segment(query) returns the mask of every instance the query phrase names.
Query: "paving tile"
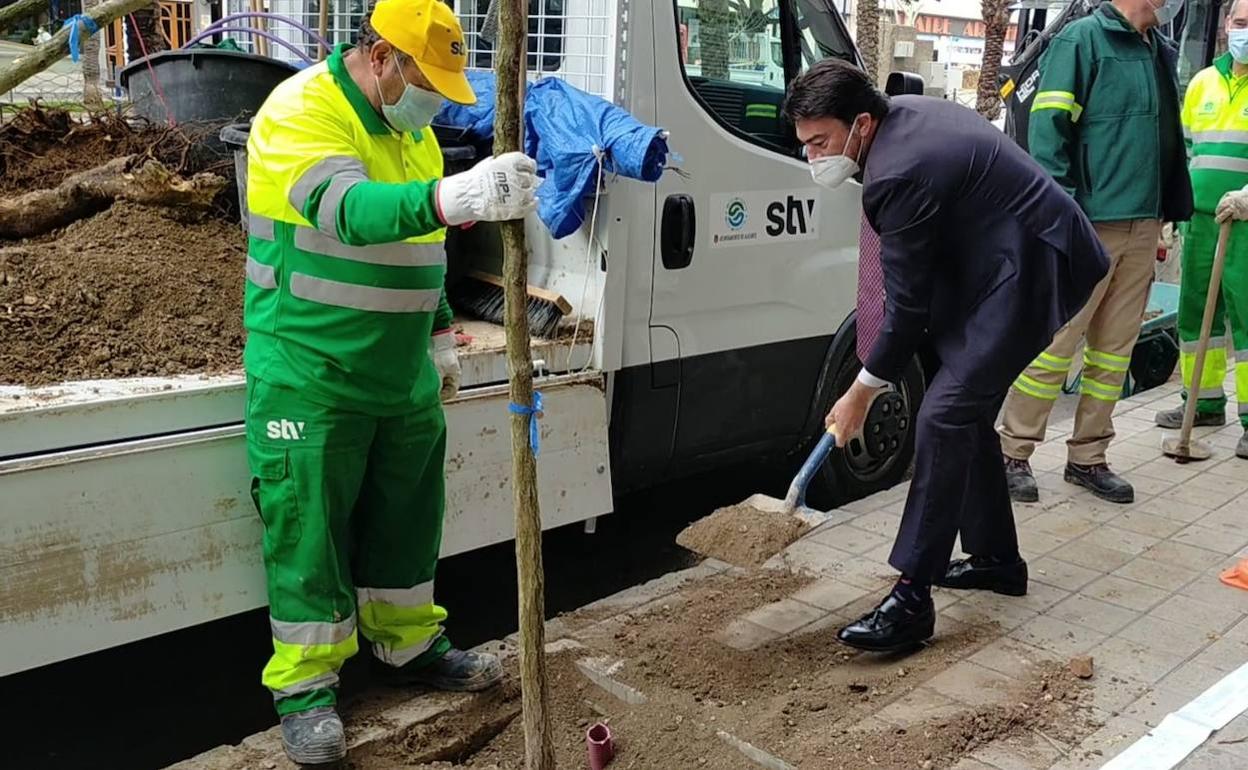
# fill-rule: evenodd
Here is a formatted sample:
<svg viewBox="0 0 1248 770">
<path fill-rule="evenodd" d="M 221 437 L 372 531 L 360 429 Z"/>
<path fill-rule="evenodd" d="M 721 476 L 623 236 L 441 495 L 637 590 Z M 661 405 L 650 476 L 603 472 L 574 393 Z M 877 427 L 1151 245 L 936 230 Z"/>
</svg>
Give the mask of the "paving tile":
<svg viewBox="0 0 1248 770">
<path fill-rule="evenodd" d="M 1081 590 L 1081 594 L 1106 602 L 1138 611 L 1147 610 L 1166 599 L 1169 594 L 1164 590 L 1128 579 L 1111 575 L 1098 580 Z"/>
<path fill-rule="evenodd" d="M 1135 468 L 1133 475 L 1142 475 L 1178 484 L 1189 480 L 1201 474 L 1197 463 L 1183 464 L 1176 463 L 1173 459 L 1166 457 L 1160 457 Z"/>
<path fill-rule="evenodd" d="M 1011 631 L 1010 637 L 1055 654 L 1060 658 L 1082 654 L 1108 638 L 1105 634 L 1042 615 Z"/>
<path fill-rule="evenodd" d="M 1114 637 L 1093 648 L 1090 652 L 1099 667 L 1153 685 L 1184 662 L 1185 656 L 1160 650 L 1151 645 L 1143 645 L 1118 637 Z"/>
<path fill-rule="evenodd" d="M 1145 616 L 1119 631 L 1117 635 L 1123 638 L 1158 650 L 1176 654 L 1189 658 L 1204 649 L 1213 641 L 1208 631 L 1187 624 L 1177 623 L 1152 616 Z"/>
<path fill-rule="evenodd" d="M 865 530 L 890 539 L 895 538 L 900 524 L 900 517 L 884 511 L 875 511 L 856 518 L 853 523 L 855 527 Z"/>
<path fill-rule="evenodd" d="M 1060 455 L 1052 453 L 1038 454 L 1034 454 L 1030 460 L 1030 463 L 1034 472 L 1050 472 L 1062 470 L 1066 464 L 1065 452 L 1063 451 Z"/>
<path fill-rule="evenodd" d="M 1134 679 L 1109 671 L 1096 672 L 1089 682 L 1092 688 L 1092 693 L 1089 704 L 1102 712 L 1116 716 L 1133 703 L 1149 690 L 1149 685 Z"/>
<path fill-rule="evenodd" d="M 932 587 L 932 597 L 935 608 L 938 612 L 966 598 L 968 592 L 938 587 Z"/>
<path fill-rule="evenodd" d="M 1043 612 L 1071 595 L 1071 591 L 1038 582 L 1028 586 L 1028 591 L 1026 595 L 1021 597 L 1013 597 L 994 595 L 1003 602 L 1022 606 L 1037 612 Z"/>
<path fill-rule="evenodd" d="M 1090 532 L 1098 527 L 1095 522 L 1072 511 L 1048 511 L 1036 516 L 1027 522 L 1027 527 L 1058 537 L 1064 542 L 1077 538 Z"/>
<path fill-rule="evenodd" d="M 1210 632 L 1221 634 L 1242 619 L 1243 615 L 1236 610 L 1211 604 L 1179 594 L 1171 597 L 1156 607 L 1151 613 L 1155 617 L 1179 623 L 1194 625 Z"/>
<path fill-rule="evenodd" d="M 859 529 L 852 525 L 827 528 L 809 537 L 815 542 L 856 555 L 860 555 L 877 547 L 891 543 L 891 539 L 878 534 Z"/>
<path fill-rule="evenodd" d="M 1218 476 L 1207 475 L 1197 484 L 1182 484 L 1159 494 L 1159 498 L 1202 507 L 1212 510 L 1221 507 L 1243 494 L 1248 487 L 1248 483 L 1235 479 Z"/>
<path fill-rule="evenodd" d="M 999 769 L 975 759 L 971 757 L 965 757 L 950 769 L 953 770 L 999 770 Z"/>
<path fill-rule="evenodd" d="M 1208 569 L 1221 561 L 1224 555 L 1198 547 L 1166 540 L 1149 549 L 1142 555 L 1150 559 L 1180 567 L 1201 571 Z"/>
<path fill-rule="evenodd" d="M 1169 499 L 1154 498 L 1138 506 L 1137 510 L 1186 524 L 1193 523 L 1203 518 L 1213 511 L 1217 506 L 1210 507 L 1182 502 Z"/>
<path fill-rule="evenodd" d="M 1230 457 L 1208 468 L 1206 474 L 1236 479 L 1243 477 L 1245 462 L 1242 458 L 1234 457 Z"/>
<path fill-rule="evenodd" d="M 1029 563 L 1029 576 L 1031 581 L 1042 583 L 1070 591 L 1076 591 L 1096 579 L 1102 576 L 1102 572 L 1067 563 L 1054 558 L 1046 556 Z"/>
<path fill-rule="evenodd" d="M 739 651 L 748 651 L 756 649 L 779 638 L 779 634 L 771 630 L 748 622 L 741 619 L 735 619 L 726 628 L 714 635 L 715 640 L 722 644 Z"/>
<path fill-rule="evenodd" d="M 1052 770 L 1090 770 L 1100 767 L 1110 759 L 1123 751 L 1148 732 L 1148 726 L 1128 718 L 1120 716 L 1112 719 L 1086 739 L 1063 759 L 1052 766 Z"/>
<path fill-rule="evenodd" d="M 1113 575 L 1169 591 L 1177 591 L 1200 576 L 1199 572 L 1171 565 L 1145 558 L 1138 558 L 1114 571 Z"/>
<path fill-rule="evenodd" d="M 1185 663 L 1158 682 L 1158 687 L 1184 697 L 1189 701 L 1197 697 L 1227 675 L 1228 671 L 1218 669 L 1193 660 Z"/>
<path fill-rule="evenodd" d="M 1185 760 L 1177 766 L 1181 770 L 1238 770 L 1243 767 L 1243 759 L 1229 752 L 1223 751 L 1205 744 L 1194 752 Z"/>
<path fill-rule="evenodd" d="M 1182 523 L 1136 509 L 1127 511 L 1110 522 L 1113 527 L 1161 539 L 1166 538 L 1183 528 Z"/>
<path fill-rule="evenodd" d="M 857 586 L 840 581 L 827 578 L 823 578 L 814 582 L 792 595 L 793 599 L 808 605 L 830 611 L 839 609 L 864 596 L 868 592 Z"/>
<path fill-rule="evenodd" d="M 972 662 L 1015 679 L 1026 680 L 1040 664 L 1058 660 L 1058 656 L 1050 652 L 1024 643 L 1012 638 L 1004 637 L 984 647 L 968 658 Z"/>
<path fill-rule="evenodd" d="M 863 558 L 884 568 L 892 569 L 888 564 L 893 547 L 893 543 L 891 539 L 884 544 L 861 555 Z"/>
<path fill-rule="evenodd" d="M 1241 768 L 1247 765 L 1243 760 L 1248 759 L 1248 715 L 1241 715 L 1232 720 L 1227 726 L 1213 735 L 1210 741 L 1216 748 L 1239 757 L 1241 761 L 1236 767 Z"/>
<path fill-rule="evenodd" d="M 744 616 L 744 620 L 775 632 L 777 636 L 786 635 L 825 616 L 828 611 L 793 599 L 784 599 L 753 610 Z"/>
<path fill-rule="evenodd" d="M 975 751 L 972 757 L 988 763 L 999 770 L 1033 770 L 1037 768 L 1045 768 L 1062 758 L 1063 751 L 1041 739 L 1029 735 L 1024 738 L 1013 738 L 995 741 Z"/>
<path fill-rule="evenodd" d="M 1237 640 L 1241 642 L 1248 643 L 1248 618 L 1246 618 L 1225 633 L 1222 638 Z"/>
<path fill-rule="evenodd" d="M 1222 528 L 1238 532 L 1242 531 L 1246 522 L 1248 522 L 1248 497 L 1241 496 L 1223 506 L 1219 507 L 1196 523 L 1202 526 L 1217 529 Z M 1240 471 L 1242 473 L 1248 473 L 1248 463 L 1240 462 L 1244 464 Z"/>
<path fill-rule="evenodd" d="M 1178 592 L 1182 595 L 1238 612 L 1242 615 L 1248 615 L 1248 591 L 1227 585 L 1221 582 L 1219 578 L 1221 568 L 1208 571 Z"/>
<path fill-rule="evenodd" d="M 907 728 L 928 720 L 943 719 L 955 716 L 964 710 L 966 706 L 949 697 L 924 686 L 916 689 L 904 697 L 890 704 L 874 714 L 872 720 L 882 720 L 900 728 Z"/>
<path fill-rule="evenodd" d="M 1025 558 L 1037 558 L 1047 554 L 1065 545 L 1067 541 L 1044 532 L 1038 530 L 1021 528 L 1018 533 L 1019 547 Z"/>
<path fill-rule="evenodd" d="M 1061 602 L 1047 611 L 1046 616 L 1089 628 L 1095 631 L 1112 635 L 1135 621 L 1139 616 L 1139 612 L 1107 603 L 1087 596 L 1075 595 Z"/>
<path fill-rule="evenodd" d="M 1007 630 L 1017 628 L 1036 617 L 1038 612 L 1016 603 L 1012 604 L 998 603 L 976 597 L 969 597 L 942 610 L 940 615 L 962 623 L 973 625 L 987 625 L 996 624 Z"/>
<path fill-rule="evenodd" d="M 1193 659 L 1193 663 L 1211 669 L 1228 673 L 1237 669 L 1248 661 L 1248 644 L 1235 639 L 1223 638 L 1214 642 Z"/>
<path fill-rule="evenodd" d="M 945 670 L 927 682 L 925 687 L 954 700 L 971 706 L 985 706 L 1004 702 L 1009 691 L 1017 682 L 1000 673 L 974 663 L 962 661 Z"/>
<path fill-rule="evenodd" d="M 1142 505 L 1157 496 L 1175 489 L 1177 485 L 1170 481 L 1158 479 L 1147 476 L 1131 476 L 1130 480 L 1134 488 L 1138 505 Z"/>
<path fill-rule="evenodd" d="M 838 571 L 845 571 L 840 566 L 843 562 L 853 558 L 844 553 L 808 539 L 803 538 L 792 544 L 779 554 L 768 561 L 764 566 L 779 565 L 795 571 L 817 574 L 832 574 Z"/>
<path fill-rule="evenodd" d="M 1161 542 L 1160 538 L 1117 528 L 1111 524 L 1100 528 L 1081 538 L 1082 542 L 1090 543 L 1130 554 L 1134 556 L 1141 554 L 1149 548 Z"/>
<path fill-rule="evenodd" d="M 1108 572 L 1117 569 L 1132 559 L 1133 555 L 1123 551 L 1080 540 L 1076 540 L 1052 551 L 1051 555 L 1063 561 L 1087 568 Z"/>
<path fill-rule="evenodd" d="M 1183 692 L 1169 689 L 1160 684 L 1144 693 L 1137 699 L 1121 711 L 1122 715 L 1144 723 L 1151 727 L 1156 727 L 1169 714 L 1182 708 L 1191 700 L 1191 696 Z"/>
<path fill-rule="evenodd" d="M 1210 528 L 1199 523 L 1190 525 L 1169 538 L 1171 541 L 1201 548 L 1225 555 L 1235 554 L 1248 543 L 1248 521 L 1241 523 L 1239 529 L 1233 530 L 1223 527 Z"/>
</svg>

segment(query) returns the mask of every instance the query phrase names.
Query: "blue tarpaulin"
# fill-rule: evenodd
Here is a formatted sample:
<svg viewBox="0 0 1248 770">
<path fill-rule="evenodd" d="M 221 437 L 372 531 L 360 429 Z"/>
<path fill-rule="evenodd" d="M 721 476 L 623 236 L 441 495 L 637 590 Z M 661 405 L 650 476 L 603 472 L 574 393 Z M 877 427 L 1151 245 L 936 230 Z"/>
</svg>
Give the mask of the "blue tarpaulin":
<svg viewBox="0 0 1248 770">
<path fill-rule="evenodd" d="M 585 199 L 595 193 L 598 176 L 598 149 L 603 155 L 603 172 L 649 182 L 657 182 L 663 171 L 669 150 L 661 129 L 642 124 L 623 109 L 554 78 L 545 78 L 530 85 L 525 96 L 525 153 L 535 159 L 544 181 L 538 191 L 540 217 L 555 238 L 563 238 L 578 230 L 585 218 Z M 469 78 L 479 101 L 471 107 L 446 103 L 435 119 L 435 123 L 464 130 L 466 140 L 476 144 L 492 142 L 496 82 L 492 73 L 470 72 Z"/>
</svg>

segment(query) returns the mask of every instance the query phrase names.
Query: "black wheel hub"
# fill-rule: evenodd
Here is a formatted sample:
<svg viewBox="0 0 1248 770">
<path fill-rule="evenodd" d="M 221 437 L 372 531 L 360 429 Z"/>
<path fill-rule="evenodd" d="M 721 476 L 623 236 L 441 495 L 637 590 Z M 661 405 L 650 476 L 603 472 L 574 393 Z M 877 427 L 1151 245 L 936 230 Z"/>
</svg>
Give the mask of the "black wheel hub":
<svg viewBox="0 0 1248 770">
<path fill-rule="evenodd" d="M 888 391 L 875 398 L 868 412 L 863 431 L 862 442 L 867 455 L 874 461 L 879 462 L 901 451 L 905 438 L 910 426 L 910 418 L 905 398 L 897 391 Z"/>
</svg>

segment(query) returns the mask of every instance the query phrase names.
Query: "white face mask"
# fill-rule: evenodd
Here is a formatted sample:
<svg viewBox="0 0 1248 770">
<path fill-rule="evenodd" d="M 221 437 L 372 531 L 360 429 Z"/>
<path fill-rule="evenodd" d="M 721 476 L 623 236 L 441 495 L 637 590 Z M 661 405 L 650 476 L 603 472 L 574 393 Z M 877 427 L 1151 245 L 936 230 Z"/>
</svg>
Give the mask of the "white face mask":
<svg viewBox="0 0 1248 770">
<path fill-rule="evenodd" d="M 444 101 L 442 96 L 407 83 L 404 78 L 404 91 L 393 105 L 386 104 L 382 93 L 379 79 L 374 75 L 383 116 L 394 130 L 405 133 L 410 132 L 415 133 L 421 131 L 430 125 L 440 109 Z M 403 78 L 401 66 L 395 55 L 394 62 L 401 79 Z"/>
<path fill-rule="evenodd" d="M 810 169 L 812 178 L 816 184 L 828 189 L 834 189 L 840 186 L 849 179 L 859 173 L 860 169 L 858 162 L 859 158 L 850 159 L 847 155 L 849 144 L 857 125 L 857 119 L 851 127 L 841 154 L 821 157 L 810 161 Z M 861 142 L 856 155 L 861 156 Z"/>
<path fill-rule="evenodd" d="M 1184 4 L 1184 0 L 1163 0 L 1162 5 L 1153 8 L 1156 19 L 1159 26 L 1163 26 L 1174 20 Z"/>
</svg>

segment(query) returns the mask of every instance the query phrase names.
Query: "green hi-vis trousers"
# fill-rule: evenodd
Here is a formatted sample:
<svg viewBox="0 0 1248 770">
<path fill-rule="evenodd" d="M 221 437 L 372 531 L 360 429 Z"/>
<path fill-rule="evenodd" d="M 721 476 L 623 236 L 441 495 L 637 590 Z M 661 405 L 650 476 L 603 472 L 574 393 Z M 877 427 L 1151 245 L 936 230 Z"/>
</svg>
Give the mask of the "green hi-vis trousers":
<svg viewBox="0 0 1248 770">
<path fill-rule="evenodd" d="M 246 424 L 252 495 L 264 524 L 263 546 L 274 651 L 261 680 L 273 693 L 279 715 L 334 704 L 339 669 L 357 650 L 357 625 L 380 660 L 393 666 L 422 665 L 445 653 L 450 644 L 441 634 L 447 612 L 433 603 L 434 576 L 440 545 L 444 506 L 445 419 L 440 404 L 396 417 L 377 417 L 342 411 L 304 400 L 297 391 L 248 378 Z"/>
<path fill-rule="evenodd" d="M 1223 386 L 1228 371 L 1227 328 L 1229 324 L 1236 361 L 1235 374 L 1236 396 L 1240 421 L 1248 429 L 1248 224 L 1235 223 L 1228 245 L 1220 296 L 1213 320 L 1211 335 L 1200 382 L 1195 389 L 1198 394 L 1197 411 L 1203 413 L 1224 413 L 1227 402 Z M 1182 251 L 1182 274 L 1178 320 L 1181 370 L 1185 390 L 1191 392 L 1195 357 L 1220 226 L 1211 215 L 1195 213 L 1186 228 Z"/>
</svg>

